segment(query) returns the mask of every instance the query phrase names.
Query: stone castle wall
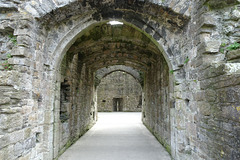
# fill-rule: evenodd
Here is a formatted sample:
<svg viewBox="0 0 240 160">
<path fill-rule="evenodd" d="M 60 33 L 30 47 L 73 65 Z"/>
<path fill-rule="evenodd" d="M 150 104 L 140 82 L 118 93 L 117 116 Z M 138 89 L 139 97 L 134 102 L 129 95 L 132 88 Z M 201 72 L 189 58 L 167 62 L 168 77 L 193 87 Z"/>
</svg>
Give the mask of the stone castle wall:
<svg viewBox="0 0 240 160">
<path fill-rule="evenodd" d="M 101 82 L 98 87 L 97 92 L 98 104 L 97 102 L 98 110 L 99 111 L 110 111 L 108 112 L 114 111 L 114 102 L 113 98 L 122 98 L 122 107 L 123 107 L 121 111 L 133 111 L 131 112 L 137 111 L 141 111 L 142 107 L 142 91 L 141 86 L 137 80 L 132 76 L 124 72 L 120 71 L 116 71 L 116 72 L 111 73 L 102 79 Z"/>
<path fill-rule="evenodd" d="M 49 0 L 1 0 L 0 5 L 0 100 L 0 159 L 7 159 L 11 160 L 20 159 L 35 160 L 39 159 L 50 160 L 55 158 L 91 126 L 95 121 L 96 111 L 95 70 L 112 65 L 125 65 L 140 70 L 145 73 L 143 89 L 143 121 L 149 129 L 169 151 L 174 159 L 240 159 L 239 149 L 240 85 L 240 62 L 239 49 L 235 45 L 240 42 L 239 27 L 240 16 L 239 5 L 239 0 L 167 0 L 125 1 L 111 0 L 107 1 Z M 109 27 L 106 22 L 113 19 L 124 22 L 123 27 Z M 66 59 L 71 63 L 65 64 Z"/>
</svg>

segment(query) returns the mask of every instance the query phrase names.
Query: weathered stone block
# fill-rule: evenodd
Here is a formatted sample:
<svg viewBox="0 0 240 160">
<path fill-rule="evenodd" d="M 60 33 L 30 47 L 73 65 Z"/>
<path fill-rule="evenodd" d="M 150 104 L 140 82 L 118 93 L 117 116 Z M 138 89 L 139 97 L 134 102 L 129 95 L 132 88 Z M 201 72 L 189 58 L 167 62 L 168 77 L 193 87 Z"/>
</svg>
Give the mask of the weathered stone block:
<svg viewBox="0 0 240 160">
<path fill-rule="evenodd" d="M 211 40 L 213 41 L 206 41 L 201 43 L 198 47 L 198 53 L 199 55 L 204 54 L 210 54 L 217 53 L 219 52 L 220 44 L 221 46 L 221 41 L 215 40 Z"/>
<path fill-rule="evenodd" d="M 231 19 L 234 20 L 239 20 L 240 18 L 240 11 L 237 9 L 236 9 L 232 11 L 231 15 Z"/>
<path fill-rule="evenodd" d="M 209 103 L 205 102 L 201 102 L 197 103 L 199 110 L 200 114 L 206 116 L 210 116 L 211 114 L 211 105 Z"/>
<path fill-rule="evenodd" d="M 214 9 L 222 8 L 225 7 L 229 7 L 227 6 L 232 5 L 239 4 L 240 2 L 239 0 L 207 0 L 206 3 L 208 6 Z"/>
<path fill-rule="evenodd" d="M 193 137 L 196 137 L 197 135 L 197 125 L 195 123 L 189 122 L 186 124 L 186 130 L 190 133 L 187 133 Z"/>
<path fill-rule="evenodd" d="M 238 106 L 231 105 L 233 106 L 227 106 L 222 108 L 222 118 L 229 120 L 235 121 L 238 122 L 240 121 L 239 116 L 240 118 L 240 113 L 239 109 L 240 110 Z"/>
<path fill-rule="evenodd" d="M 201 29 L 200 30 L 205 28 L 209 28 L 210 29 L 214 27 L 216 27 L 217 23 L 217 18 L 210 14 L 204 14 L 200 17 L 199 21 L 200 25 L 199 25 Z"/>
<path fill-rule="evenodd" d="M 36 141 L 35 136 L 34 138 L 30 138 L 24 141 L 23 145 L 24 151 L 25 152 L 27 152 L 34 147 L 35 147 L 36 143 Z"/>
<path fill-rule="evenodd" d="M 28 12 L 30 13 L 35 17 L 40 17 L 40 16 L 37 10 L 29 4 L 27 4 L 24 9 Z"/>
<path fill-rule="evenodd" d="M 26 59 L 17 57 L 12 57 L 14 58 L 10 58 L 8 61 L 9 64 L 17 65 L 21 65 L 30 66 L 30 61 Z"/>
<path fill-rule="evenodd" d="M 32 136 L 32 132 L 33 132 L 32 128 L 26 128 L 24 131 L 24 139 L 27 139 L 31 137 Z"/>
<path fill-rule="evenodd" d="M 5 97 L 1 99 L 0 100 L 0 105 L 7 104 L 11 101 L 10 97 Z"/>
<path fill-rule="evenodd" d="M 31 106 L 26 106 L 26 105 L 22 107 L 22 113 L 28 115 L 32 112 L 33 107 Z"/>
<path fill-rule="evenodd" d="M 11 159 L 15 159 L 16 157 L 15 158 L 13 152 L 14 154 L 14 146 L 12 145 L 9 146 L 2 149 L 0 149 L 0 159 L 3 160 Z"/>
<path fill-rule="evenodd" d="M 228 51 L 226 55 L 227 60 L 229 61 L 236 60 L 233 62 L 240 62 L 240 50 L 234 50 L 232 51 Z"/>
<path fill-rule="evenodd" d="M 26 154 L 28 155 L 23 155 L 23 156 L 18 159 L 20 160 L 30 160 L 30 153 Z"/>
<path fill-rule="evenodd" d="M 193 97 L 195 101 L 204 101 L 205 100 L 205 96 L 204 92 L 195 92 L 197 93 L 193 93 Z"/>
<path fill-rule="evenodd" d="M 10 99 L 15 99 L 19 100 L 24 99 L 27 95 L 26 93 L 25 95 L 26 91 L 24 92 L 25 91 L 22 92 L 18 90 L 13 89 L 12 91 L 6 92 L 2 95 L 12 98 Z M 16 80 L 18 79 L 14 79 L 12 80 Z"/>
<path fill-rule="evenodd" d="M 24 28 L 20 28 L 16 29 L 14 34 L 17 35 L 19 35 L 24 36 L 33 34 L 31 31 L 31 29 L 27 28 L 28 26 L 21 25 L 25 27 Z M 28 21 L 28 23 L 29 23 L 29 22 Z"/>
<path fill-rule="evenodd" d="M 199 79 L 202 80 L 211 78 L 216 77 L 222 75 L 226 73 L 224 70 L 225 69 L 225 65 L 216 65 L 216 64 L 212 66 L 205 69 L 201 71 L 199 71 Z"/>
<path fill-rule="evenodd" d="M 217 89 L 233 86 L 238 86 L 240 79 L 240 75 L 238 74 L 235 74 L 231 75 L 223 75 L 215 77 L 210 78 L 205 80 L 200 83 L 201 85 L 201 89 L 211 88 L 216 89 Z"/>
<path fill-rule="evenodd" d="M 44 123 L 46 124 L 53 123 L 53 115 L 52 111 L 45 111 L 44 114 Z"/>
<path fill-rule="evenodd" d="M 0 143 L 1 141 L 0 146 L 0 151 L 5 147 L 9 145 L 10 143 L 10 139 L 9 135 L 5 135 L 1 137 L 0 138 Z"/>
<path fill-rule="evenodd" d="M 8 115 L 4 114 L 4 116 L 2 113 L 1 118 L 1 124 L 0 129 L 3 129 L 8 131 L 9 132 L 16 130 L 21 129 L 23 124 L 23 118 L 20 113 L 16 113 L 18 114 L 6 114 Z"/>
<path fill-rule="evenodd" d="M 239 63 L 228 63 L 226 64 L 225 65 L 224 71 L 228 74 L 227 75 L 232 78 L 238 77 L 239 79 L 240 71 L 240 67 Z M 232 76 L 229 76 L 230 75 Z"/>
<path fill-rule="evenodd" d="M 205 98 L 207 102 L 216 102 L 217 98 L 217 94 L 216 91 L 212 90 L 213 89 L 209 89 L 205 91 Z"/>
<path fill-rule="evenodd" d="M 16 107 L 12 108 L 2 108 L 0 112 L 2 114 L 14 114 L 22 112 L 22 108 L 20 107 Z"/>
<path fill-rule="evenodd" d="M 223 129 L 227 131 L 232 132 L 233 128 L 233 125 L 229 123 L 223 122 Z"/>
<path fill-rule="evenodd" d="M 18 144 L 17 142 L 14 146 L 14 154 L 17 158 L 18 157 L 24 152 L 24 149 L 23 144 L 18 142 Z"/>
<path fill-rule="evenodd" d="M 233 88 L 226 88 L 222 89 L 219 89 L 217 92 L 220 104 L 221 103 L 235 103 L 239 102 L 240 98 L 239 99 L 240 94 L 237 89 Z"/>
<path fill-rule="evenodd" d="M 14 48 L 11 53 L 12 56 L 19 56 L 24 57 L 28 57 L 29 52 L 30 52 L 27 48 L 23 47 L 18 46 L 20 47 L 16 48 Z"/>
<path fill-rule="evenodd" d="M 20 131 L 16 131 L 9 134 L 9 139 L 10 143 L 15 144 L 15 143 L 23 140 L 24 138 L 24 130 L 18 130 Z"/>
</svg>

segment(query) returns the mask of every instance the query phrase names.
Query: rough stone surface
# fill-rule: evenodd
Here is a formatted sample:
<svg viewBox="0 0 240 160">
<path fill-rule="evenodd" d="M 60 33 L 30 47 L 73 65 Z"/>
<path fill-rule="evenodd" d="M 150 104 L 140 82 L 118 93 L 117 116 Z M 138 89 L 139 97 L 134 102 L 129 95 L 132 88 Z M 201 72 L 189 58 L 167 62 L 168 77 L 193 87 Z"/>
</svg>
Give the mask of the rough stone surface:
<svg viewBox="0 0 240 160">
<path fill-rule="evenodd" d="M 143 110 L 142 109 L 142 89 L 140 84 L 139 83 L 134 77 L 127 73 L 122 71 L 116 71 L 112 73 L 111 73 L 102 79 L 97 89 L 97 96 L 98 100 L 97 104 L 98 108 L 98 111 L 102 112 L 103 111 L 129 111 L 134 112 Z"/>
<path fill-rule="evenodd" d="M 239 0 L 168 0 L 104 0 L 100 1 L 92 0 L 87 1 L 71 0 L 2 0 L 0 4 L 0 126 L 0 159 L 36 160 L 40 159 L 49 160 L 54 159 L 73 143 L 96 122 L 97 102 L 96 82 L 101 82 L 96 73 L 99 69 L 119 65 L 129 67 L 142 73 L 143 79 L 140 75 L 142 94 L 143 121 L 149 129 L 167 149 L 174 159 L 229 159 L 233 160 L 240 159 L 239 142 L 240 119 L 239 62 L 239 49 L 233 45 L 240 42 L 240 31 Z M 117 20 L 123 22 L 123 25 L 109 25 L 109 20 Z M 125 67 L 124 71 L 135 76 L 140 77 L 136 74 Z"/>
</svg>

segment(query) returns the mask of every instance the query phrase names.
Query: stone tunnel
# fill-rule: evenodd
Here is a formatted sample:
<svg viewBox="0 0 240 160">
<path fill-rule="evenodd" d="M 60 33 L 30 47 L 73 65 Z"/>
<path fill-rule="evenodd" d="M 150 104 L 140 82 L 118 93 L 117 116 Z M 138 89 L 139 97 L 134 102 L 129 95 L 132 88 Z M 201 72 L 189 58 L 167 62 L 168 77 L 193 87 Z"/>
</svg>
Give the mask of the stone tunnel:
<svg viewBox="0 0 240 160">
<path fill-rule="evenodd" d="M 72 144 L 97 122 L 98 102 L 97 88 L 106 75 L 120 71 L 130 75 L 141 88 L 141 102 L 142 120 L 145 125 L 171 155 L 174 160 L 203 159 L 227 159 L 235 160 L 240 159 L 240 36 L 240 0 L 108 0 L 1 0 L 0 5 L 0 131 L 0 159 L 7 160 L 23 159 L 30 160 L 49 160 L 56 159 Z"/>
</svg>

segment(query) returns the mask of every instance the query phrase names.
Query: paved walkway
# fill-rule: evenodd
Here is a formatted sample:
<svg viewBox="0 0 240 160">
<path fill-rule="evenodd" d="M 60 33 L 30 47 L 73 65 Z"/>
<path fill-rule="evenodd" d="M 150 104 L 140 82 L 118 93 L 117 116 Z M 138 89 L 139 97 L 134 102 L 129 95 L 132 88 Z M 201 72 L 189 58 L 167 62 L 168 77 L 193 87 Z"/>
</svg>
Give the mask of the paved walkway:
<svg viewBox="0 0 240 160">
<path fill-rule="evenodd" d="M 146 128 L 141 121 L 141 113 L 98 113 L 99 118 L 97 124 L 91 129 L 83 136 L 62 155 L 58 160 L 171 160 L 169 155 L 162 146 L 155 138 Z"/>
</svg>

